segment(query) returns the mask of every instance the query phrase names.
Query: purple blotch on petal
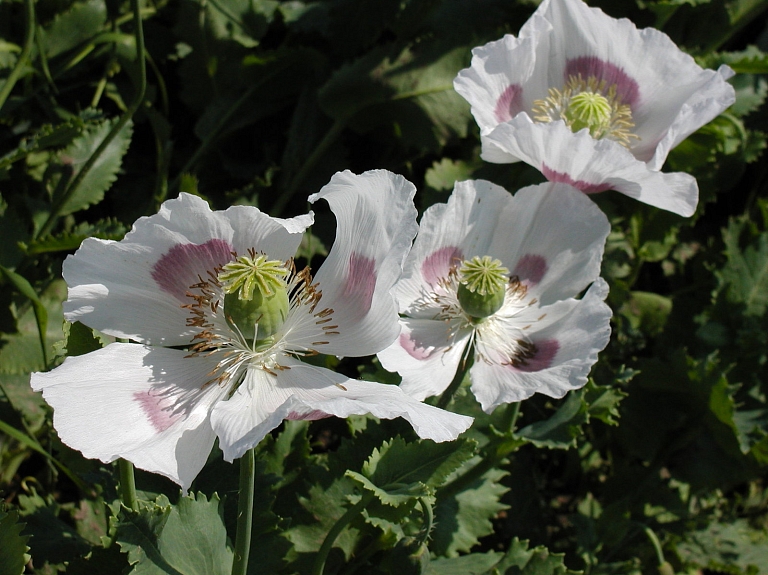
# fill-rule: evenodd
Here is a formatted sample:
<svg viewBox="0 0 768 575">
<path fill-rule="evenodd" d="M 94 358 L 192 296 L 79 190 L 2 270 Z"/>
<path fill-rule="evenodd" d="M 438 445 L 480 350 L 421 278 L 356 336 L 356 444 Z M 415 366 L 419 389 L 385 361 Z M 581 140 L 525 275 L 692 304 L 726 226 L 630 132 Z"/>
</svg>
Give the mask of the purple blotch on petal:
<svg viewBox="0 0 768 575">
<path fill-rule="evenodd" d="M 521 282 L 528 286 L 534 286 L 538 284 L 547 272 L 548 266 L 545 258 L 539 255 L 531 254 L 525 254 L 518 262 L 512 274 L 518 278 Z"/>
<path fill-rule="evenodd" d="M 199 277 L 207 278 L 207 272 L 225 264 L 231 260 L 233 248 L 227 241 L 219 239 L 212 239 L 202 244 L 176 244 L 155 263 L 152 269 L 151 275 L 161 289 L 181 301 L 186 302 L 186 293 L 190 286 L 199 282 Z"/>
<path fill-rule="evenodd" d="M 375 266 L 375 260 L 354 252 L 350 255 L 348 272 L 342 295 L 345 310 L 351 311 L 355 317 L 359 319 L 365 316 L 371 308 L 372 300 L 375 289 L 377 277 Z"/>
<path fill-rule="evenodd" d="M 175 413 L 173 407 L 174 401 L 160 393 L 151 390 L 143 392 L 137 392 L 133 394 L 134 399 L 138 402 L 154 428 L 159 432 L 163 432 L 173 425 L 178 418 L 181 417 L 181 413 Z"/>
<path fill-rule="evenodd" d="M 423 277 L 430 285 L 435 286 L 439 280 L 448 276 L 451 267 L 460 264 L 463 259 L 463 252 L 457 247 L 453 246 L 449 246 L 440 249 L 434 252 L 426 258 L 422 264 L 421 269 Z"/>
<path fill-rule="evenodd" d="M 628 105 L 634 110 L 639 100 L 639 84 L 625 72 L 623 68 L 602 60 L 595 56 L 583 56 L 567 60 L 564 76 L 566 83 L 570 77 L 580 75 L 585 80 L 593 76 L 599 81 L 604 80 L 608 88 L 614 84 L 621 103 Z"/>
<path fill-rule="evenodd" d="M 506 122 L 512 119 L 523 109 L 522 92 L 522 86 L 518 84 L 514 84 L 507 87 L 498 99 L 494 111 L 495 118 L 500 122 Z"/>
<path fill-rule="evenodd" d="M 399 340 L 401 346 L 409 355 L 418 360 L 425 360 L 433 353 L 428 348 L 422 345 L 414 339 L 413 340 L 412 334 L 401 333 Z"/>
<path fill-rule="evenodd" d="M 550 168 L 545 164 L 542 164 L 541 171 L 544 176 L 550 181 L 562 183 L 566 183 L 574 187 L 587 194 L 602 192 L 611 189 L 612 185 L 609 183 L 592 183 L 581 180 L 574 180 L 571 176 L 566 173 L 557 171 Z"/>
<path fill-rule="evenodd" d="M 541 340 L 534 343 L 536 351 L 534 356 L 525 360 L 524 364 L 509 367 L 515 371 L 528 372 L 536 372 L 551 367 L 560 347 L 558 340 Z"/>
</svg>

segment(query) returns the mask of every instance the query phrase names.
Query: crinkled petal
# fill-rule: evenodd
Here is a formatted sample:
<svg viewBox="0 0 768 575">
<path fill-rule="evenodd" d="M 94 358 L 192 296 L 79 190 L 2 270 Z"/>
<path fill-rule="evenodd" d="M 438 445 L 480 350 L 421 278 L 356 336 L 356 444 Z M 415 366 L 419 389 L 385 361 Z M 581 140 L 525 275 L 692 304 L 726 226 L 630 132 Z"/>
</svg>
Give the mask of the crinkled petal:
<svg viewBox="0 0 768 575">
<path fill-rule="evenodd" d="M 463 260 L 478 255 L 486 255 L 499 221 L 500 214 L 511 199 L 511 195 L 501 187 L 486 181 L 456 182 L 454 191 L 449 198 L 447 204 L 436 204 L 428 208 L 422 217 L 417 238 L 407 258 L 402 275 L 395 289 L 401 313 L 414 314 L 413 303 L 438 285 L 439 280 L 446 278 L 451 267 L 460 265 Z"/>
<path fill-rule="evenodd" d="M 482 158 L 490 162 L 505 163 L 512 157 L 522 160 L 540 170 L 551 181 L 567 183 L 587 193 L 593 193 L 613 189 L 647 204 L 684 216 L 693 215 L 698 202 L 698 188 L 695 178 L 686 173 L 664 173 L 650 170 L 646 164 L 636 159 L 626 148 L 611 140 L 594 140 L 586 129 L 574 134 L 562 121 L 545 124 L 532 122 L 526 114 L 521 114 L 509 122 L 499 125 L 490 133 L 482 138 L 483 149 Z"/>
<path fill-rule="evenodd" d="M 609 288 L 602 278 L 598 278 L 581 300 L 560 302 L 540 311 L 548 313 L 548 318 L 543 319 L 539 325 L 534 324 L 526 334 L 528 338 L 537 348 L 537 353 L 524 365 L 516 367 L 493 361 L 476 360 L 470 371 L 473 392 L 484 410 L 489 413 L 500 404 L 521 401 L 536 393 L 540 393 L 557 398 L 563 397 L 569 390 L 579 388 L 586 384 L 590 369 L 597 360 L 597 355 L 608 343 L 610 336 L 610 324 L 611 310 L 603 301 Z M 510 327 L 510 337 L 516 337 L 514 333 L 519 324 Z"/>
<path fill-rule="evenodd" d="M 546 183 L 524 188 L 509 197 L 499 216 L 499 222 L 493 232 L 493 240 L 488 253 L 502 262 L 527 288 L 529 297 L 536 297 L 543 306 L 558 300 L 576 296 L 599 276 L 605 241 L 610 231 L 610 224 L 601 210 L 584 194 L 567 184 Z"/>
<path fill-rule="evenodd" d="M 199 358 L 184 358 L 186 352 L 131 344 L 114 343 L 104 348 L 81 356 L 67 358 L 62 365 L 49 372 L 32 374 L 31 384 L 54 409 L 53 424 L 63 442 L 89 458 L 96 458 L 108 463 L 120 457 L 127 459 L 139 468 L 165 476 L 187 489 L 206 462 L 215 438 L 209 419 L 210 406 L 222 395 L 216 386 L 204 388 L 208 373 L 215 362 Z"/>
<path fill-rule="evenodd" d="M 144 343 L 171 346 L 188 344 L 195 330 L 185 324 L 190 313 L 180 306 L 192 302 L 185 294 L 191 285 L 197 283 L 216 267 L 228 262 L 232 251 L 244 252 L 248 247 L 267 252 L 273 259 L 286 259 L 292 256 L 300 243 L 302 231 L 312 222 L 312 215 L 286 220 L 272 218 L 255 208 L 239 206 L 225 211 L 211 211 L 207 203 L 196 196 L 181 194 L 178 199 L 165 202 L 157 214 L 139 219 L 121 242 L 90 239 L 84 241 L 80 249 L 64 261 L 63 275 L 69 286 L 68 300 L 64 304 L 65 317 L 71 321 L 80 321 L 91 327 L 117 337 L 130 338 Z"/>
<path fill-rule="evenodd" d="M 403 177 L 384 170 L 375 170 L 356 175 L 348 171 L 337 173 L 320 192 L 311 196 L 308 201 L 327 200 L 337 220 L 337 231 L 335 241 L 329 255 L 315 276 L 315 280 L 323 294 L 317 309 L 329 308 L 333 310 L 331 316 L 339 334 L 330 337 L 327 344 L 315 346 L 319 352 L 344 356 L 360 356 L 373 354 L 390 344 L 399 332 L 396 303 L 390 291 L 401 274 L 403 263 L 417 230 L 416 211 L 413 201 L 415 187 Z"/>
<path fill-rule="evenodd" d="M 288 369 L 280 370 L 275 375 L 254 371 L 229 400 L 217 403 L 212 414 L 212 424 L 219 437 L 225 460 L 232 461 L 260 442 L 266 434 L 284 419 L 316 419 L 327 416 L 343 417 L 368 414 L 384 419 L 402 417 L 409 422 L 420 437 L 440 442 L 453 440 L 471 425 L 472 418 L 455 414 L 424 404 L 409 396 L 396 386 L 348 379 L 342 375 L 289 358 L 280 361 Z"/>
<path fill-rule="evenodd" d="M 452 381 L 465 354 L 471 332 L 467 331 L 456 339 L 449 340 L 447 327 L 444 322 L 432 319 L 420 319 L 402 318 L 402 332 L 392 345 L 377 354 L 382 366 L 390 371 L 399 373 L 402 377 L 400 388 L 409 395 L 419 400 L 442 393 Z"/>
</svg>

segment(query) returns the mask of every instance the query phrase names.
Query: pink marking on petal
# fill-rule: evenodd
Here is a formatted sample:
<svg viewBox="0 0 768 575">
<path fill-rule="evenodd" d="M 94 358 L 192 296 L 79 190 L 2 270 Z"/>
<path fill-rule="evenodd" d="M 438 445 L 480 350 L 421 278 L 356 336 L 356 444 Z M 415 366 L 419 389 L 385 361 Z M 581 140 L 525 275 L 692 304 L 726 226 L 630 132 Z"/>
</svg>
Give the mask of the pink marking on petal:
<svg viewBox="0 0 768 575">
<path fill-rule="evenodd" d="M 538 284 L 547 272 L 548 266 L 545 258 L 539 255 L 531 254 L 525 254 L 518 262 L 512 274 L 518 278 L 521 282 L 529 286 L 534 286 Z"/>
<path fill-rule="evenodd" d="M 510 120 L 516 116 L 523 109 L 522 94 L 522 86 L 518 84 L 513 84 L 506 88 L 497 101 L 496 106 L 494 111 L 494 115 L 499 122 L 505 122 Z"/>
<path fill-rule="evenodd" d="M 633 110 L 639 102 L 639 84 L 625 72 L 623 68 L 602 60 L 595 56 L 583 56 L 568 60 L 565 69 L 565 82 L 569 77 L 581 75 L 584 80 L 590 77 L 594 77 L 599 81 L 604 80 L 607 86 L 616 85 L 616 90 L 622 104 L 628 104 Z"/>
<path fill-rule="evenodd" d="M 170 427 L 181 417 L 181 413 L 175 412 L 173 408 L 174 401 L 160 393 L 149 390 L 145 392 L 137 392 L 133 394 L 134 399 L 140 404 L 142 409 L 157 432 L 162 432 L 166 430 Z"/>
<path fill-rule="evenodd" d="M 347 278 L 342 293 L 342 300 L 344 304 L 344 309 L 351 311 L 356 318 L 361 318 L 367 314 L 371 307 L 373 295 L 375 290 L 377 277 L 375 265 L 375 260 L 354 252 L 350 256 Z"/>
<path fill-rule="evenodd" d="M 534 343 L 536 350 L 535 355 L 527 360 L 523 363 L 516 366 L 507 366 L 516 371 L 527 372 L 536 372 L 550 367 L 560 348 L 558 340 L 543 340 Z"/>
<path fill-rule="evenodd" d="M 286 417 L 286 419 L 291 420 L 305 420 L 312 421 L 327 418 L 332 416 L 326 413 L 319 410 L 314 410 L 304 414 L 296 412 L 290 412 Z"/>
<path fill-rule="evenodd" d="M 451 246 L 438 249 L 426 258 L 422 264 L 421 269 L 423 277 L 429 284 L 433 286 L 437 284 L 439 280 L 448 276 L 450 268 L 457 265 L 464 259 L 462 251 L 457 247 Z"/>
<path fill-rule="evenodd" d="M 566 173 L 553 170 L 545 164 L 542 164 L 541 169 L 542 174 L 550 181 L 564 183 L 566 183 L 574 187 L 587 194 L 602 192 L 611 189 L 612 185 L 609 183 L 592 183 L 581 180 L 574 180 L 571 176 Z"/>
<path fill-rule="evenodd" d="M 414 339 L 412 334 L 401 333 L 399 340 L 400 345 L 409 355 L 418 360 L 424 360 L 431 356 L 434 350 L 431 351 Z"/>
<path fill-rule="evenodd" d="M 206 278 L 208 272 L 232 260 L 232 254 L 233 249 L 228 242 L 220 239 L 212 239 L 202 244 L 176 244 L 154 264 L 151 274 L 161 289 L 182 301 L 188 300 L 185 295 L 190 286 L 199 282 L 199 276 Z"/>
</svg>

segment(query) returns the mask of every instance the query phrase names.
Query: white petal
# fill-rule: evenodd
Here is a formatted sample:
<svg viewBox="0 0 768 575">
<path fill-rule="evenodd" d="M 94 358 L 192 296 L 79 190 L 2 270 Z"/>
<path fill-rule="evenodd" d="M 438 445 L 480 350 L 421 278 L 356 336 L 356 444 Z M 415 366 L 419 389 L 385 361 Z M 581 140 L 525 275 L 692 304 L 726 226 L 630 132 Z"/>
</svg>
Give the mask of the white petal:
<svg viewBox="0 0 768 575">
<path fill-rule="evenodd" d="M 521 189 L 512 197 L 508 197 L 507 204 L 500 212 L 498 225 L 493 231 L 493 241 L 488 253 L 499 260 L 527 286 L 529 296 L 538 298 L 540 305 L 547 305 L 558 300 L 576 296 L 599 276 L 605 241 L 610 231 L 610 225 L 605 215 L 586 195 L 567 184 L 546 183 Z"/>
<path fill-rule="evenodd" d="M 171 346 L 188 344 L 196 329 L 185 325 L 190 312 L 179 307 L 192 301 L 185 295 L 190 286 L 207 277 L 208 272 L 230 260 L 232 250 L 251 247 L 258 251 L 273 250 L 273 258 L 286 259 L 293 254 L 301 239 L 301 232 L 311 221 L 311 215 L 291 220 L 276 220 L 251 207 L 236 207 L 224 212 L 212 212 L 206 202 L 194 196 L 182 193 L 179 198 L 165 202 L 157 215 L 141 218 L 121 242 L 87 239 L 75 254 L 64 261 L 63 275 L 69 286 L 69 298 L 64 304 L 65 317 L 71 321 L 80 321 L 107 334 L 153 344 Z"/>
<path fill-rule="evenodd" d="M 456 182 L 454 191 L 446 204 L 435 204 L 426 210 L 421 221 L 417 238 L 407 258 L 402 275 L 395 289 L 401 312 L 413 315 L 412 303 L 424 296 L 427 290 L 434 290 L 439 279 L 447 277 L 449 269 L 476 255 L 486 255 L 499 222 L 500 214 L 513 197 L 500 186 L 484 181 Z"/>
<path fill-rule="evenodd" d="M 494 131 L 482 138 L 483 148 L 482 156 L 486 161 L 505 163 L 505 157 L 518 158 L 539 169 L 550 180 L 570 184 L 587 193 L 591 193 L 613 189 L 647 204 L 685 216 L 690 216 L 695 211 L 698 200 L 698 189 L 695 178 L 685 173 L 664 173 L 650 170 L 646 164 L 636 159 L 626 148 L 611 140 L 594 140 L 586 129 L 576 133 L 571 132 L 562 121 L 546 124 L 532 122 L 526 114 L 519 114 L 515 119 L 496 127 Z"/>
<path fill-rule="evenodd" d="M 384 170 L 375 170 L 356 175 L 348 171 L 337 173 L 323 189 L 309 198 L 310 203 L 322 198 L 327 200 L 337 220 L 336 238 L 330 253 L 314 278 L 323 294 L 317 309 L 333 308 L 332 318 L 339 334 L 331 337 L 329 343 L 315 348 L 323 353 L 345 356 L 358 356 L 374 354 L 392 342 L 399 332 L 396 303 L 390 291 L 401 274 L 403 263 L 417 229 L 415 207 L 413 203 L 415 187 L 403 177 Z"/>
<path fill-rule="evenodd" d="M 520 401 L 538 392 L 558 399 L 570 390 L 579 388 L 586 384 L 588 374 L 600 351 L 607 345 L 610 337 L 610 324 L 611 310 L 603 301 L 607 293 L 607 283 L 599 277 L 580 302 L 564 301 L 544 309 L 549 314 L 538 325 L 534 323 L 527 334 L 531 342 L 538 346 L 541 357 L 533 357 L 528 365 L 516 368 L 509 366 L 477 360 L 471 369 L 472 390 L 484 410 L 490 413 L 498 404 Z"/>
<path fill-rule="evenodd" d="M 230 460 L 239 457 L 258 442 L 284 419 L 315 419 L 329 415 L 340 417 L 369 414 L 384 419 L 402 417 L 409 422 L 420 437 L 440 442 L 453 440 L 471 425 L 472 418 L 451 413 L 422 403 L 407 395 L 397 386 L 353 380 L 331 371 L 287 358 L 281 361 L 288 369 L 278 371 L 276 377 L 262 372 L 243 383 L 231 399 L 217 404 L 212 415 L 212 423 L 219 436 L 225 459 Z"/>
<path fill-rule="evenodd" d="M 401 322 L 403 327 L 400 335 L 391 346 L 377 354 L 382 366 L 390 371 L 399 373 L 402 377 L 400 388 L 409 395 L 419 400 L 442 393 L 449 386 L 455 375 L 465 352 L 471 332 L 467 331 L 454 341 L 449 341 L 446 324 L 440 320 L 403 318 Z"/>
<path fill-rule="evenodd" d="M 650 151 L 653 155 L 648 162 L 649 167 L 656 170 L 660 170 L 670 150 L 674 148 L 688 136 L 713 119 L 735 102 L 735 92 L 732 86 L 725 81 L 735 73 L 728 67 L 723 64 L 716 72 L 711 70 L 703 70 L 696 82 L 691 82 L 691 89 L 684 103 L 680 106 L 674 119 L 669 126 L 661 126 L 663 136 L 660 140 L 656 138 L 646 137 L 647 142 L 654 143 L 659 142 Z M 640 145 L 633 149 L 633 153 L 643 160 L 642 139 Z M 657 116 L 649 114 L 649 121 L 657 122 Z M 643 136 L 643 131 L 638 130 L 638 134 Z"/>
<path fill-rule="evenodd" d="M 186 490 L 205 463 L 215 439 L 209 420 L 210 407 L 220 396 L 220 391 L 215 385 L 203 388 L 212 365 L 209 359 L 184 358 L 185 352 L 131 344 L 114 343 L 103 349 L 81 356 L 67 358 L 62 365 L 49 372 L 32 374 L 31 384 L 54 409 L 54 427 L 65 444 L 82 452 L 85 457 L 101 459 L 105 464 L 123 456 L 139 468 L 166 476 Z"/>
</svg>

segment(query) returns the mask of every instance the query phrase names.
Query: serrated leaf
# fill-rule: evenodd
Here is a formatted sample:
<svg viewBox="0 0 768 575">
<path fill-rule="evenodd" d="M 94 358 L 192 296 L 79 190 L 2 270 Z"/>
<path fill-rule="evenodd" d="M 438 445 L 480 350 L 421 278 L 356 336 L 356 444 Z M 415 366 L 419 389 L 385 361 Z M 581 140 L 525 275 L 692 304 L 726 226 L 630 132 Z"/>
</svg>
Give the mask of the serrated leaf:
<svg viewBox="0 0 768 575">
<path fill-rule="evenodd" d="M 23 374 L 46 369 L 46 363 L 42 353 L 36 318 L 31 307 L 17 319 L 17 334 L 0 334 L 0 373 L 11 374 Z M 46 333 L 46 343 L 54 342 L 62 339 L 62 327 L 63 321 L 62 302 L 66 296 L 66 283 L 62 280 L 56 280 L 40 295 L 40 299 L 46 310 L 48 317 L 48 323 Z M 52 357 L 52 349 L 49 349 L 49 357 Z"/>
<path fill-rule="evenodd" d="M 517 538 L 514 538 L 507 552 L 501 560 L 489 571 L 489 575 L 494 572 L 500 575 L 563 575 L 577 572 L 568 570 L 563 561 L 564 554 L 552 554 L 545 546 L 538 546 L 532 549 L 528 549 L 528 541 L 521 541 Z"/>
<path fill-rule="evenodd" d="M 442 558 L 431 561 L 422 575 L 486 575 L 498 562 L 503 555 L 499 553 L 491 551 L 483 554 L 475 553 L 460 557 L 450 558 Z"/>
<path fill-rule="evenodd" d="M 436 526 L 432 533 L 433 544 L 431 546 L 432 551 L 438 555 L 455 556 L 460 552 L 467 552 L 478 543 L 480 538 L 493 533 L 493 525 L 491 521 L 499 512 L 509 508 L 499 500 L 509 489 L 499 482 L 508 473 L 498 469 L 491 469 L 480 478 L 471 483 L 459 493 L 448 496 L 441 496 L 439 492 L 435 513 Z M 480 459 L 476 458 L 469 461 L 468 466 L 476 465 Z"/>
<path fill-rule="evenodd" d="M 365 133 L 383 125 L 394 127 L 396 137 L 407 147 L 437 150 L 451 138 L 465 136 L 470 117 L 468 104 L 453 91 L 452 82 L 458 71 L 466 65 L 467 49 L 458 48 L 433 58 L 425 53 L 416 54 L 406 49 L 391 60 L 385 50 L 373 50 L 355 62 L 337 71 L 319 92 L 319 104 L 326 113 L 337 120 L 345 121 L 358 132 Z"/>
<path fill-rule="evenodd" d="M 64 52 L 93 37 L 101 31 L 106 21 L 107 12 L 105 3 L 100 0 L 90 0 L 86 2 L 75 2 L 70 9 L 57 15 L 51 24 L 45 29 L 44 44 L 47 57 L 52 58 Z"/>
<path fill-rule="evenodd" d="M 101 201 L 105 193 L 116 179 L 121 166 L 123 157 L 127 151 L 130 144 L 132 133 L 132 122 L 128 121 L 103 151 L 72 195 L 66 199 L 60 209 L 60 215 L 71 214 Z M 69 145 L 57 155 L 61 166 L 71 170 L 71 183 L 91 156 L 105 139 L 119 119 L 104 121 L 89 127 Z M 55 188 L 58 180 L 54 177 L 49 185 Z M 59 199 L 54 196 L 54 202 Z"/>
<path fill-rule="evenodd" d="M 768 562 L 768 536 L 765 531 L 752 528 L 747 519 L 738 519 L 732 523 L 724 523 L 714 522 L 704 529 L 687 534 L 686 540 L 677 545 L 678 553 L 686 562 L 699 567 L 709 568 L 717 570 L 726 566 L 738 567 L 747 573 L 762 573 Z M 749 571 L 750 567 L 757 570 Z"/>
<path fill-rule="evenodd" d="M 727 284 L 729 298 L 732 302 L 744 304 L 747 315 L 764 315 L 768 302 L 768 232 L 763 232 L 744 248 L 740 247 L 740 238 L 743 223 L 736 221 L 732 221 L 723 233 L 727 263 L 717 274 L 722 284 Z"/>
<path fill-rule="evenodd" d="M 64 322 L 63 326 L 64 338 L 60 341 L 54 344 L 54 349 L 57 356 L 79 356 L 100 349 L 109 343 L 101 334 L 79 322 L 74 323 Z"/>
<path fill-rule="evenodd" d="M 54 125 L 46 124 L 39 128 L 31 137 L 23 139 L 15 149 L 0 158 L 0 171 L 13 163 L 22 159 L 31 153 L 53 148 L 62 147 L 71 143 L 74 138 L 81 134 L 86 124 L 80 117 L 74 116 L 61 123 Z"/>
<path fill-rule="evenodd" d="M 627 395 L 627 393 L 613 387 L 597 386 L 594 382 L 590 380 L 584 390 L 584 398 L 588 406 L 588 412 L 591 419 L 593 417 L 608 425 L 619 425 L 619 404 Z"/>
<path fill-rule="evenodd" d="M 354 496 L 356 490 L 354 482 L 348 478 L 344 477 L 333 482 L 329 487 L 325 488 L 319 485 L 313 485 L 309 491 L 309 497 L 299 497 L 300 504 L 311 514 L 313 521 L 308 525 L 297 525 L 286 531 L 285 535 L 294 545 L 295 550 L 300 553 L 318 552 L 330 528 L 342 517 L 348 508 L 349 498 Z M 347 560 L 351 557 L 360 536 L 359 530 L 353 527 L 348 527 L 341 532 L 334 542 L 334 547 L 341 549 Z"/>
<path fill-rule="evenodd" d="M 7 511 L 0 510 L 0 554 L 0 575 L 20 575 L 25 571 L 25 566 L 29 560 L 27 541 L 30 535 L 21 535 L 24 524 L 18 523 L 18 514 L 15 510 Z"/>
<path fill-rule="evenodd" d="M 439 162 L 434 162 L 430 168 L 426 171 L 425 178 L 425 183 L 432 188 L 439 191 L 444 191 L 452 190 L 456 182 L 470 179 L 477 166 L 468 163 L 461 160 L 454 161 L 448 158 L 444 158 Z"/>
<path fill-rule="evenodd" d="M 209 501 L 203 493 L 192 496 L 181 497 L 177 505 L 166 505 L 167 499 L 152 503 L 141 502 L 139 512 L 123 509 L 122 516 L 117 525 L 116 540 L 123 551 L 128 553 L 129 562 L 134 566 L 131 573 L 138 575 L 165 575 L 171 574 L 196 575 L 230 575 L 233 553 L 228 546 L 227 535 L 220 511 L 220 500 L 215 493 Z"/>
<path fill-rule="evenodd" d="M 588 406 L 584 400 L 582 391 L 570 392 L 565 401 L 552 416 L 545 420 L 536 422 L 521 429 L 515 434 L 520 438 L 528 440 L 535 446 L 559 449 L 567 449 L 576 446 L 576 439 L 581 431 L 581 425 L 589 421 Z"/>
<path fill-rule="evenodd" d="M 363 488 L 373 492 L 382 502 L 390 505 L 397 506 L 411 499 L 427 496 L 444 483 L 445 479 L 472 456 L 475 448 L 475 441 L 461 439 L 448 443 L 436 443 L 426 440 L 421 440 L 409 444 L 398 436 L 374 451 L 363 467 L 362 473 L 347 471 L 347 475 L 359 483 Z"/>
<path fill-rule="evenodd" d="M 65 251 L 71 251 L 77 249 L 86 238 L 93 237 L 101 239 L 118 241 L 122 239 L 127 231 L 127 227 L 116 219 L 100 220 L 94 224 L 82 223 L 70 231 L 55 235 L 33 240 L 22 244 L 23 252 L 29 255 L 35 255 Z"/>
</svg>

